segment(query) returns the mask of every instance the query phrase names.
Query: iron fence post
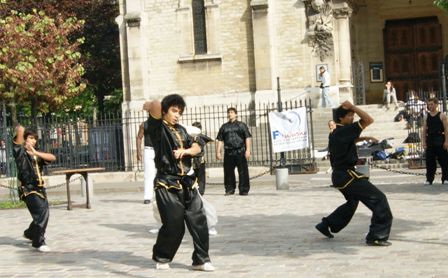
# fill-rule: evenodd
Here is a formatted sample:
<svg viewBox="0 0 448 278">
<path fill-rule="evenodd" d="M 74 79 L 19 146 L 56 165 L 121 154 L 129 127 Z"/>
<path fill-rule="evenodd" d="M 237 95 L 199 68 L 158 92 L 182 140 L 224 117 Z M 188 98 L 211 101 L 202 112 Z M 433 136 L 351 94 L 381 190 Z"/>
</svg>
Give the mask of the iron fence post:
<svg viewBox="0 0 448 278">
<path fill-rule="evenodd" d="M 280 79 L 281 78 L 277 77 L 277 90 L 278 98 L 277 107 L 279 112 L 282 112 L 282 108 L 281 93 L 280 83 Z M 286 163 L 285 153 L 283 152 L 281 152 L 280 155 L 280 167 L 284 167 Z"/>
</svg>

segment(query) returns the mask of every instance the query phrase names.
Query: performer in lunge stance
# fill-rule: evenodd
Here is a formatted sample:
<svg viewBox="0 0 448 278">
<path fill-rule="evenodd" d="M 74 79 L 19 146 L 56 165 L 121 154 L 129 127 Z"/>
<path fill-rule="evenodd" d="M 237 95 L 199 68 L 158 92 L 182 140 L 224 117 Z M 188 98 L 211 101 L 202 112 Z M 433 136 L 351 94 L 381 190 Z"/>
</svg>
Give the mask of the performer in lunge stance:
<svg viewBox="0 0 448 278">
<path fill-rule="evenodd" d="M 360 136 L 362 130 L 373 123 L 373 119 L 365 112 L 348 101 L 345 101 L 341 106 L 336 109 L 335 114 L 337 125 L 336 129 L 329 135 L 329 144 L 330 160 L 333 171 L 332 174 L 332 183 L 345 197 L 346 203 L 340 206 L 332 213 L 328 216 L 323 218 L 321 223 L 316 225 L 316 229 L 329 238 L 334 238 L 332 233 L 336 233 L 343 229 L 350 221 L 355 212 L 360 201 L 372 211 L 371 223 L 369 232 L 366 237 L 366 244 L 374 246 L 387 246 L 392 245 L 388 240 L 392 223 L 392 214 L 385 194 L 370 183 L 368 178 L 354 169 L 358 158 L 355 142 Z M 354 122 L 354 114 L 358 115 L 361 120 Z"/>
<path fill-rule="evenodd" d="M 45 233 L 49 218 L 49 208 L 46 191 L 44 186 L 44 182 L 42 178 L 42 166 L 57 159 L 53 154 L 39 151 L 36 150 L 36 143 L 38 139 L 37 133 L 30 129 L 25 129 L 21 126 L 17 126 L 15 130 L 16 132 L 13 143 L 13 153 L 17 167 L 18 174 L 20 199 L 25 202 L 33 220 L 28 229 L 24 231 L 24 237 L 32 241 L 32 245 L 37 251 L 44 252 L 49 252 L 50 248 L 45 244 Z"/>
<path fill-rule="evenodd" d="M 164 97 L 161 103 L 156 100 L 146 102 L 144 108 L 149 112 L 148 125 L 149 134 L 155 151 L 155 159 L 157 172 L 155 180 L 155 195 L 162 222 L 162 226 L 159 231 L 156 243 L 153 248 L 153 258 L 156 262 L 156 269 L 169 269 L 169 264 L 175 255 L 185 233 L 185 223 L 194 241 L 193 264 L 193 270 L 213 271 L 215 267 L 211 264 L 208 252 L 209 246 L 209 236 L 206 217 L 203 211 L 203 205 L 198 192 L 194 186 L 196 180 L 192 166 L 192 157 L 201 153 L 200 143 L 187 133 L 184 127 L 178 124 L 186 105 L 181 95 L 173 94 Z"/>
</svg>

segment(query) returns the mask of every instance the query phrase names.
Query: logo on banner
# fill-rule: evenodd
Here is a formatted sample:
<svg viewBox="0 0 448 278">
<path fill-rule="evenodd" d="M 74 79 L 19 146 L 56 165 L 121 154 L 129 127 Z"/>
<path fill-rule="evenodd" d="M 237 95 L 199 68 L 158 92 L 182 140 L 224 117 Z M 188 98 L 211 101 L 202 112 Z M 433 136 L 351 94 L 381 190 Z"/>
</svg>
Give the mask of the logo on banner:
<svg viewBox="0 0 448 278">
<path fill-rule="evenodd" d="M 276 153 L 306 148 L 309 146 L 306 113 L 306 107 L 280 112 L 270 112 L 269 116 L 271 131 L 271 135 L 273 150 Z"/>
</svg>

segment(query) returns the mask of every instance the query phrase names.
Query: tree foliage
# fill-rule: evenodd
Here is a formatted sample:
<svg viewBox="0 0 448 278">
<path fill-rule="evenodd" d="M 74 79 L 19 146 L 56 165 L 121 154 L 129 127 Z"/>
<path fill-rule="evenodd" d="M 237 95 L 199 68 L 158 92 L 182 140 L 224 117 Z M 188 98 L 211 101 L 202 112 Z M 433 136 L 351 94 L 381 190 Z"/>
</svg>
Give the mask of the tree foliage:
<svg viewBox="0 0 448 278">
<path fill-rule="evenodd" d="M 81 54 L 78 47 L 83 43 L 84 39 L 72 35 L 81 29 L 83 22 L 73 17 L 65 18 L 58 14 L 54 19 L 44 13 L 34 10 L 29 14 L 13 11 L 7 16 L 0 19 L 0 84 L 1 98 L 9 102 L 30 103 L 34 115 L 39 111 L 46 112 L 50 109 L 54 109 L 63 105 L 66 100 L 79 94 L 85 88 L 85 84 L 81 82 L 81 78 L 84 73 L 84 68 L 81 63 Z"/>
<path fill-rule="evenodd" d="M 448 12 L 448 0 L 434 0 L 434 5 L 435 5 L 440 8 L 446 12 Z"/>
<path fill-rule="evenodd" d="M 9 14 L 12 9 L 24 13 L 32 13 L 33 10 L 43 11 L 51 18 L 55 18 L 59 16 L 63 18 L 75 17 L 84 21 L 84 27 L 78 30 L 80 36 L 85 37 L 85 42 L 81 45 L 80 50 L 85 71 L 84 77 L 89 93 L 84 93 L 70 100 L 72 104 L 79 102 L 76 106 L 82 105 L 86 113 L 90 108 L 86 108 L 85 105 L 96 105 L 103 113 L 105 102 L 105 96 L 121 92 L 121 78 L 119 42 L 119 34 L 115 19 L 119 15 L 118 5 L 116 0 L 79 0 L 75 1 L 69 0 L 8 0 L 6 5 L 0 5 L 0 18 Z M 121 109 L 121 103 L 113 102 L 113 110 Z M 96 100 L 92 102 L 91 93 L 96 96 Z M 111 103 L 107 103 L 105 107 L 110 108 Z"/>
</svg>

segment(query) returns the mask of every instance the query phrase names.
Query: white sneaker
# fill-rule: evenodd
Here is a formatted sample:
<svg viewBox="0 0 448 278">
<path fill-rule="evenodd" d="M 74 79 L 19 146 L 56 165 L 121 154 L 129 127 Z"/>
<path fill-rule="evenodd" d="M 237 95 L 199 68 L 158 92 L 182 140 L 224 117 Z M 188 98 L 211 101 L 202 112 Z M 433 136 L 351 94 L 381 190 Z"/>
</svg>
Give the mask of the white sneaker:
<svg viewBox="0 0 448 278">
<path fill-rule="evenodd" d="M 209 262 L 207 262 L 201 265 L 193 265 L 192 268 L 193 270 L 202 271 L 211 272 L 215 270 L 215 267 Z"/>
<path fill-rule="evenodd" d="M 444 185 L 448 185 L 448 180 L 445 180 L 441 183 Z"/>
<path fill-rule="evenodd" d="M 153 228 L 149 230 L 149 233 L 154 234 L 158 234 L 159 230 L 159 228 Z"/>
<path fill-rule="evenodd" d="M 209 229 L 209 235 L 212 235 L 213 236 L 218 234 L 217 230 L 215 230 L 217 229 L 213 227 Z M 448 185 L 448 180 L 447 183 Z"/>
<path fill-rule="evenodd" d="M 426 185 L 432 185 L 432 183 L 428 181 L 427 181 L 423 184 Z"/>
<path fill-rule="evenodd" d="M 166 270 L 170 269 L 169 263 L 158 263 L 160 262 L 156 263 L 156 269 L 159 270 Z"/>
<path fill-rule="evenodd" d="M 39 247 L 35 249 L 39 252 L 44 252 L 42 253 L 48 252 L 52 251 L 51 250 L 47 245 L 42 245 Z"/>
</svg>

